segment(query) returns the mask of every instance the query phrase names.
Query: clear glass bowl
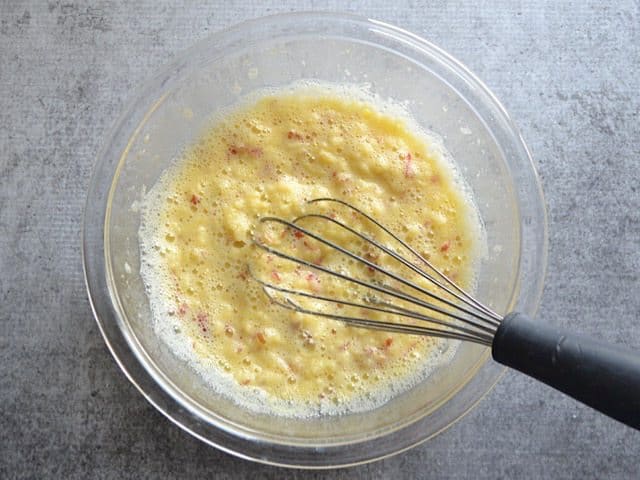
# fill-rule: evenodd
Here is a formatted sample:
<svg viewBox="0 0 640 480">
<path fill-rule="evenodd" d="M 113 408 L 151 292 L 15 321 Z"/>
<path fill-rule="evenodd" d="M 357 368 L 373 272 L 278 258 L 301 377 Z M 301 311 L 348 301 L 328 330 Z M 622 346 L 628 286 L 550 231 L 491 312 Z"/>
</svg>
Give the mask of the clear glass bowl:
<svg viewBox="0 0 640 480">
<path fill-rule="evenodd" d="M 308 13 L 273 16 L 251 21 L 214 35 L 193 47 L 143 85 L 113 129 L 98 160 L 88 194 L 84 222 L 83 254 L 85 274 L 91 303 L 103 337 L 122 370 L 148 401 L 177 425 L 209 444 L 240 457 L 272 464 L 313 468 L 344 466 L 380 459 L 409 448 L 439 433 L 461 417 L 491 389 L 504 369 L 491 360 L 489 349 L 463 343 L 451 363 L 435 372 L 428 380 L 370 412 L 303 420 L 254 414 L 211 391 L 195 372 L 175 357 L 154 333 L 148 303 L 139 273 L 138 227 L 139 221 L 138 201 L 180 151 L 197 137 L 213 112 L 233 104 L 248 92 L 261 88 L 285 86 L 303 78 L 336 83 L 369 84 L 371 92 L 404 104 L 421 125 L 441 136 L 473 193 L 486 226 L 489 254 L 482 263 L 477 296 L 499 312 L 517 310 L 533 315 L 539 303 L 546 261 L 546 217 L 540 185 L 527 148 L 504 109 L 487 88 L 460 63 L 435 46 L 410 33 L 379 22 L 346 15 Z"/>
</svg>

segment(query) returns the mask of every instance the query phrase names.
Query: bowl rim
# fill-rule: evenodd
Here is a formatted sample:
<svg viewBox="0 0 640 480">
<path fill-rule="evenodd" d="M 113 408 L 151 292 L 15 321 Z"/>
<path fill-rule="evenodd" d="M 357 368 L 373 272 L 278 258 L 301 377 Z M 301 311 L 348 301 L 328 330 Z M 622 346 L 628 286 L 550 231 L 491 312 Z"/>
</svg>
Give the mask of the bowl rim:
<svg viewBox="0 0 640 480">
<path fill-rule="evenodd" d="M 137 129 L 129 130 L 130 142 L 118 159 L 116 169 L 107 160 L 108 149 L 114 142 L 119 132 L 126 131 L 136 105 L 156 79 L 181 67 L 185 59 L 206 45 L 252 27 L 270 22 L 295 21 L 302 17 L 321 19 L 325 21 L 349 22 L 364 27 L 377 29 L 399 41 L 406 42 L 427 51 L 475 88 L 489 101 L 521 149 L 523 163 L 530 178 L 532 190 L 537 201 L 537 221 L 542 228 L 537 232 L 539 272 L 532 293 L 533 314 L 540 303 L 546 271 L 548 243 L 548 224 L 543 192 L 532 157 L 520 133 L 504 107 L 487 86 L 459 61 L 443 50 L 415 34 L 383 22 L 351 14 L 315 12 L 297 12 L 271 15 L 248 20 L 221 30 L 199 41 L 188 49 L 178 54 L 174 60 L 154 73 L 131 97 L 106 138 L 93 171 L 85 203 L 81 247 L 85 284 L 92 311 L 105 342 L 120 369 L 146 400 L 172 422 L 195 437 L 210 445 L 240 458 L 273 465 L 302 468 L 331 468 L 357 465 L 385 458 L 405 451 L 441 433 L 462 418 L 489 393 L 506 369 L 489 360 L 490 353 L 488 348 L 484 356 L 494 369 L 482 394 L 466 404 L 456 417 L 431 433 L 404 443 L 396 443 L 384 453 L 372 452 L 357 459 L 340 459 L 330 449 L 345 449 L 340 445 L 305 447 L 293 444 L 274 444 L 266 445 L 233 432 L 217 429 L 214 439 L 208 436 L 211 432 L 203 430 L 199 417 L 187 408 L 176 408 L 176 399 L 158 384 L 157 379 L 144 365 L 138 353 L 130 350 L 131 341 L 121 327 L 118 315 L 111 301 L 113 297 L 108 279 L 108 253 L 104 249 L 113 183 L 104 186 L 99 183 L 105 173 L 117 180 L 117 171 L 136 134 L 144 122 L 138 123 Z M 294 460 L 302 448 L 311 459 L 303 462 Z M 334 461 L 328 464 L 317 461 L 328 456 Z M 358 445 L 365 445 L 376 438 L 362 440 Z M 385 434 L 397 436 L 402 429 Z M 153 111 L 154 107 L 146 109 L 145 117 Z M 521 221 L 520 230 L 521 237 L 524 227 Z M 413 423 L 423 422 L 422 416 Z M 520 251 L 520 261 L 525 252 Z M 468 385 L 468 380 L 458 390 Z"/>
</svg>

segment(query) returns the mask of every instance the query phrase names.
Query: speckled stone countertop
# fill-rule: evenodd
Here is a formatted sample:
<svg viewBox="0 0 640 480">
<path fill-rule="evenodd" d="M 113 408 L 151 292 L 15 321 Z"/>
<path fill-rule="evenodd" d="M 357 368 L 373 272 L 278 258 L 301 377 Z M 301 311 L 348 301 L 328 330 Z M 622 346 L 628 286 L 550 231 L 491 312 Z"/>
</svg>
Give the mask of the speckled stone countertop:
<svg viewBox="0 0 640 480">
<path fill-rule="evenodd" d="M 80 232 L 84 198 L 97 152 L 133 89 L 150 74 L 200 38 L 249 17 L 294 10 L 345 10 L 399 25 L 434 42 L 468 65 L 500 98 L 514 118 L 533 153 L 545 191 L 549 217 L 549 266 L 540 317 L 551 323 L 570 327 L 634 348 L 640 348 L 640 154 L 640 7 L 637 2 L 512 2 L 503 0 L 470 2 L 355 2 L 273 1 L 201 2 L 156 0 L 71 2 L 0 2 L 0 332 L 0 478 L 357 478 L 640 478 L 640 434 L 609 419 L 532 380 L 510 371 L 476 409 L 446 432 L 408 452 L 383 461 L 346 470 L 307 472 L 268 467 L 238 459 L 201 444 L 157 413 L 125 378 L 108 352 L 93 319 L 84 287 L 80 254 Z"/>
</svg>

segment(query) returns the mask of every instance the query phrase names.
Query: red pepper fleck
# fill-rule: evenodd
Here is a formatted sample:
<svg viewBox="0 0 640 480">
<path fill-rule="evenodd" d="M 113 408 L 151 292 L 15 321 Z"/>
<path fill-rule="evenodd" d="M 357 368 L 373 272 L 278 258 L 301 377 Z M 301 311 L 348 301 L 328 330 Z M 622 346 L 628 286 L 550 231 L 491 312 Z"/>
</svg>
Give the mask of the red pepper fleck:
<svg viewBox="0 0 640 480">
<path fill-rule="evenodd" d="M 448 251 L 450 247 L 450 241 L 447 241 L 443 243 L 440 248 L 441 251 L 444 252 Z"/>
<path fill-rule="evenodd" d="M 300 238 L 304 237 L 304 233 L 299 230 L 294 230 L 294 235 L 296 238 Z"/>
<path fill-rule="evenodd" d="M 248 154 L 254 157 L 260 157 L 263 153 L 263 149 L 259 147 L 253 147 L 239 146 L 233 145 L 228 148 L 228 152 L 232 155 L 244 154 Z"/>
<path fill-rule="evenodd" d="M 263 333 L 262 332 L 258 332 L 256 335 L 256 337 L 259 343 L 264 344 L 266 343 L 266 339 Z"/>
<path fill-rule="evenodd" d="M 203 332 L 207 332 L 207 328 L 208 316 L 207 314 L 203 312 L 199 312 L 196 317 L 196 320 L 198 324 Z"/>
<path fill-rule="evenodd" d="M 310 250 L 317 250 L 321 247 L 319 247 L 310 243 L 306 240 L 306 239 L 302 241 L 302 244 Z"/>
<path fill-rule="evenodd" d="M 375 264 L 379 257 L 368 252 L 364 254 L 365 259 Z M 371 273 L 375 273 L 376 269 L 375 268 L 371 266 L 367 266 L 368 271 Z"/>
<path fill-rule="evenodd" d="M 404 161 L 404 164 L 403 171 L 406 178 L 412 177 L 415 173 L 413 166 L 412 157 L 411 153 L 409 152 L 405 155 L 401 155 L 401 157 Z"/>
<path fill-rule="evenodd" d="M 393 343 L 393 339 L 392 337 L 388 337 L 384 342 L 384 346 L 385 348 L 389 348 L 392 344 Z"/>
<path fill-rule="evenodd" d="M 271 273 L 272 278 L 276 281 L 281 281 L 281 277 L 277 271 L 273 270 Z"/>
<path fill-rule="evenodd" d="M 258 157 L 262 156 L 263 152 L 262 148 L 258 147 L 252 147 L 254 148 L 250 148 L 248 151 L 249 154 L 254 157 Z"/>
<path fill-rule="evenodd" d="M 181 315 L 183 315 L 187 313 L 188 307 L 186 303 L 182 303 L 179 307 L 178 313 Z"/>
<path fill-rule="evenodd" d="M 304 137 L 300 134 L 292 130 L 290 130 L 287 134 L 287 138 L 289 139 L 302 140 L 303 138 Z"/>
<path fill-rule="evenodd" d="M 193 205 L 196 205 L 200 203 L 200 199 L 197 195 L 193 194 L 192 195 L 190 201 Z"/>
</svg>

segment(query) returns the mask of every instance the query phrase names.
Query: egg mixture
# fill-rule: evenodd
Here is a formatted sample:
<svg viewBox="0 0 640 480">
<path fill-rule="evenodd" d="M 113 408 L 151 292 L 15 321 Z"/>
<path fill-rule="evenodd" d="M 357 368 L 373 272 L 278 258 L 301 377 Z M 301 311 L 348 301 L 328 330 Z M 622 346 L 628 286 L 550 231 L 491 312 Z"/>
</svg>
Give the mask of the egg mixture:
<svg viewBox="0 0 640 480">
<path fill-rule="evenodd" d="M 220 391 L 251 408 L 289 415 L 307 415 L 322 412 L 336 413 L 371 408 L 421 379 L 430 368 L 442 361 L 447 340 L 358 329 L 334 320 L 293 312 L 272 303 L 254 277 L 272 284 L 338 298 L 357 300 L 367 295 L 344 281 L 333 279 L 311 267 L 289 262 L 256 247 L 254 239 L 293 254 L 315 264 L 384 284 L 380 272 L 347 259 L 298 230 L 259 222 L 260 217 L 273 216 L 292 219 L 313 209 L 377 236 L 374 226 L 336 204 L 327 203 L 310 206 L 305 201 L 322 197 L 341 199 L 361 208 L 398 234 L 460 285 L 472 289 L 481 229 L 476 209 L 439 145 L 404 116 L 390 114 L 378 104 L 329 89 L 302 89 L 263 94 L 216 118 L 194 146 L 189 147 L 146 196 L 141 230 L 142 274 L 146 284 L 157 330 Z M 389 267 L 394 262 L 360 240 L 326 222 L 309 219 L 299 225 L 317 230 L 376 264 Z M 307 299 L 297 299 L 303 307 L 326 311 L 329 307 Z M 364 317 L 383 318 L 373 312 L 351 311 Z"/>
</svg>

